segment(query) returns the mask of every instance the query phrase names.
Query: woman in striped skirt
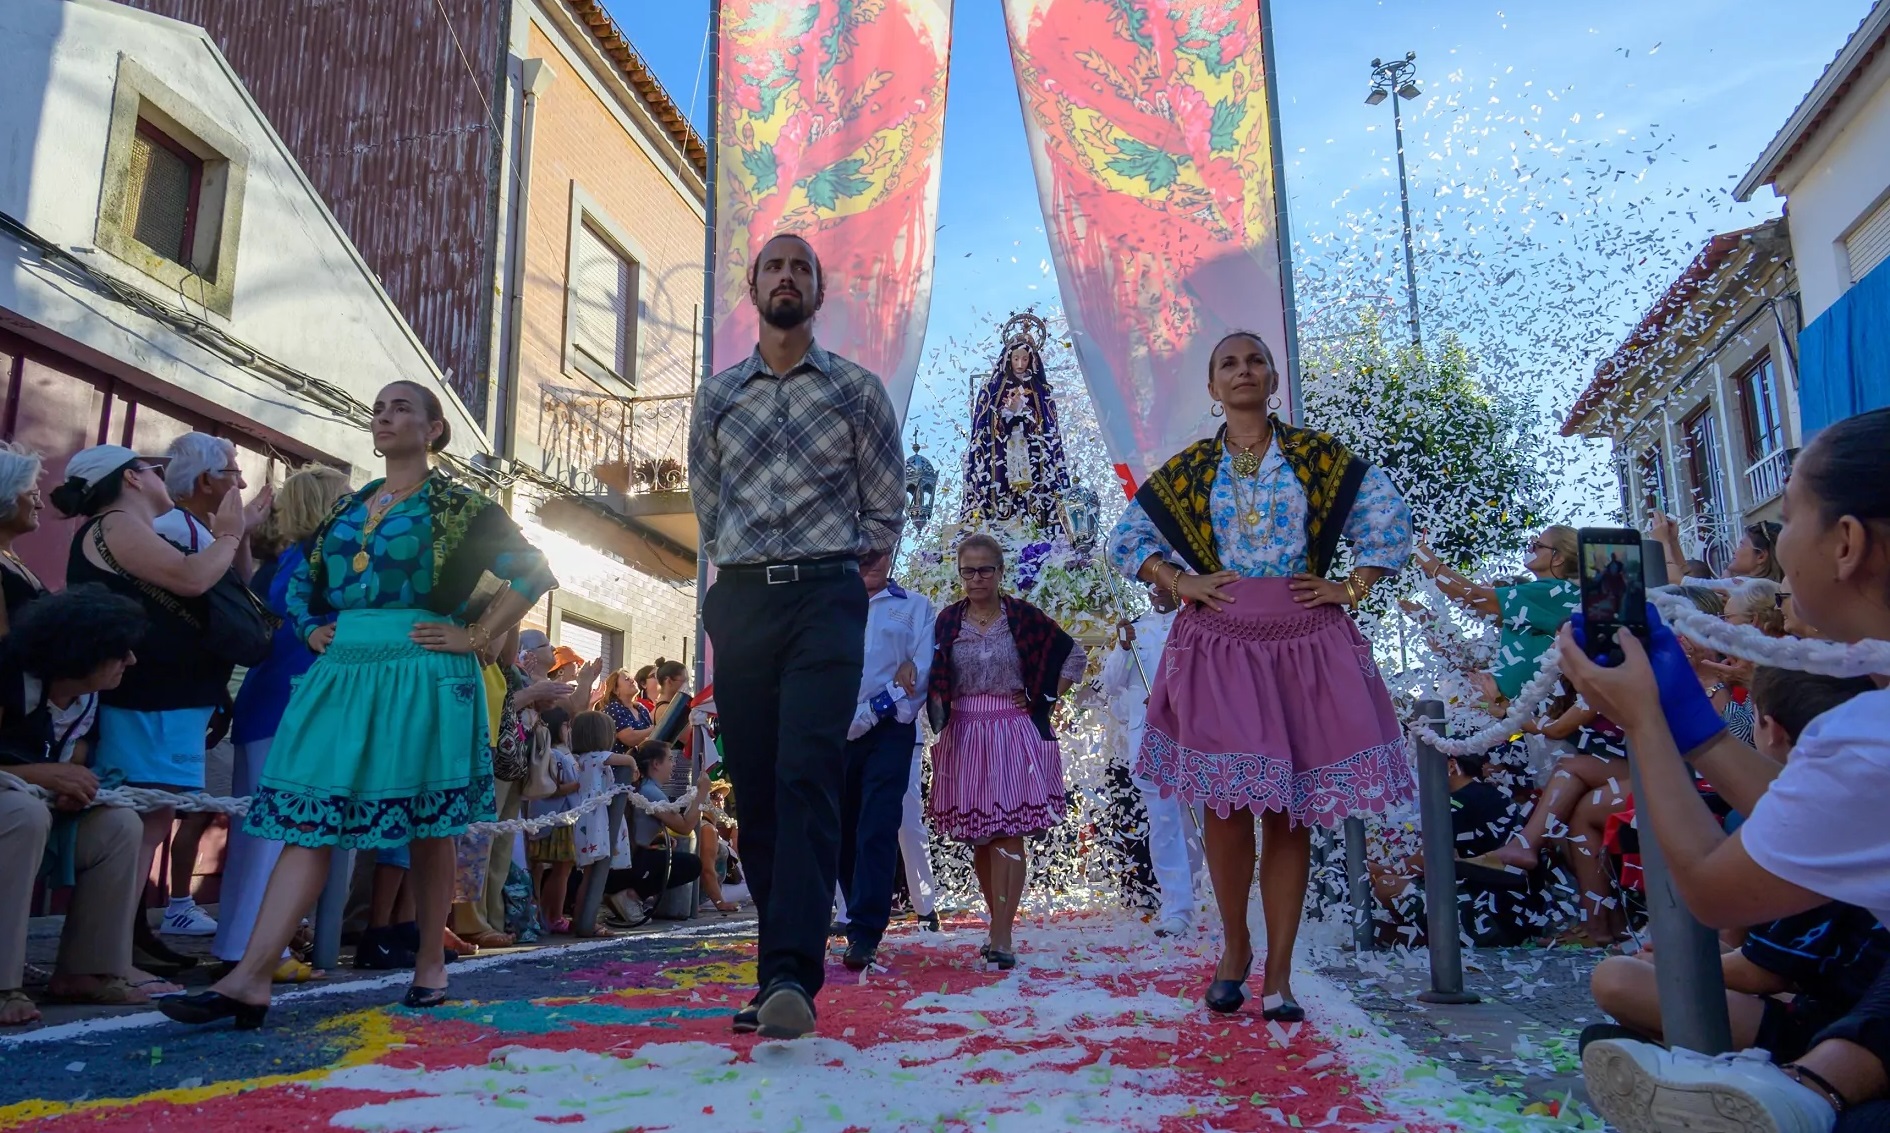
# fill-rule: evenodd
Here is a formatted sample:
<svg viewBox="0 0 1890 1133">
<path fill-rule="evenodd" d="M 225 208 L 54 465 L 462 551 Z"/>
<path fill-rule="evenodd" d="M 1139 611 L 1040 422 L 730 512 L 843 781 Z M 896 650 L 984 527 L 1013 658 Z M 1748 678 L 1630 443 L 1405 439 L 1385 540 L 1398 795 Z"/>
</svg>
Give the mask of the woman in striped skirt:
<svg viewBox="0 0 1890 1133">
<path fill-rule="evenodd" d="M 1043 833 L 1060 822 L 1067 804 L 1059 749 L 1050 722 L 1051 708 L 1084 672 L 1085 651 L 1042 610 L 1002 592 L 1003 550 L 989 535 L 972 534 L 958 548 L 959 573 L 965 598 L 942 611 L 937 619 L 928 711 L 938 738 L 933 750 L 934 778 L 927 812 L 936 831 L 974 847 L 974 864 L 986 904 L 991 936 L 984 958 L 1005 971 L 1016 966 L 1012 929 L 1026 878 L 1025 837 Z"/>
</svg>

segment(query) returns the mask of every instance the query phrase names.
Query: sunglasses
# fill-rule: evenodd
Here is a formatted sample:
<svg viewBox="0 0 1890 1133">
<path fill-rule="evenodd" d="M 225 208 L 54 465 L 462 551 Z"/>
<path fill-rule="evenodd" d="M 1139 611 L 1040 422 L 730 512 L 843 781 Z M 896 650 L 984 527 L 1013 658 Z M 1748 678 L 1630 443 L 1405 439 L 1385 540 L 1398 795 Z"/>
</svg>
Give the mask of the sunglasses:
<svg viewBox="0 0 1890 1133">
<path fill-rule="evenodd" d="M 1792 595 L 1789 593 L 1780 591 L 1774 596 L 1774 610 L 1782 610 L 1785 603 L 1791 599 Z"/>
</svg>

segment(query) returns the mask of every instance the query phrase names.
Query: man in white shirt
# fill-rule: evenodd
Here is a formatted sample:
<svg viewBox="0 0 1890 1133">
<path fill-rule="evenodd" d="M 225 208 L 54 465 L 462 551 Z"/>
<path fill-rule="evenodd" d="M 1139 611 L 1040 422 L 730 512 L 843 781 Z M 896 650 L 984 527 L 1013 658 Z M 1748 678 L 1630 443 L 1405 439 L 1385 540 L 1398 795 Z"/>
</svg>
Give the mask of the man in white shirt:
<svg viewBox="0 0 1890 1133">
<path fill-rule="evenodd" d="M 1159 668 L 1161 655 L 1177 614 L 1157 610 L 1120 629 L 1118 647 L 1107 656 L 1100 679 L 1113 716 L 1122 727 L 1128 763 L 1133 768 L 1145 729 L 1149 685 Z M 1190 930 L 1194 905 L 1193 878 L 1194 870 L 1184 805 L 1177 797 L 1163 798 L 1158 789 L 1145 780 L 1135 779 L 1148 815 L 1148 844 L 1152 867 L 1160 893 L 1157 935 L 1181 935 Z"/>
<path fill-rule="evenodd" d="M 871 964 L 890 917 L 894 866 L 916 739 L 915 718 L 923 705 L 932 662 L 935 614 L 928 599 L 899 587 L 890 577 L 891 557 L 882 551 L 861 558 L 860 570 L 869 598 L 863 674 L 855 717 L 849 729 L 841 806 L 842 832 L 839 877 L 846 901 L 848 946 L 844 959 L 848 970 L 861 971 Z"/>
</svg>

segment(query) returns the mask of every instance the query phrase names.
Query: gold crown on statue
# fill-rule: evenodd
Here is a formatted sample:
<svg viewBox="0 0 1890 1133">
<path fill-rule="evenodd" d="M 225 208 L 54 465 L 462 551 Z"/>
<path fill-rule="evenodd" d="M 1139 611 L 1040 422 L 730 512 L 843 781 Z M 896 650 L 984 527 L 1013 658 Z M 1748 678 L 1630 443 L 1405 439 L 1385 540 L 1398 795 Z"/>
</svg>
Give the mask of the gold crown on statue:
<svg viewBox="0 0 1890 1133">
<path fill-rule="evenodd" d="M 1007 351 L 1018 345 L 1027 345 L 1040 355 L 1048 339 L 1048 328 L 1045 320 L 1033 313 L 1027 312 L 1013 315 L 1004 325 L 1002 332 L 1004 345 Z"/>
</svg>

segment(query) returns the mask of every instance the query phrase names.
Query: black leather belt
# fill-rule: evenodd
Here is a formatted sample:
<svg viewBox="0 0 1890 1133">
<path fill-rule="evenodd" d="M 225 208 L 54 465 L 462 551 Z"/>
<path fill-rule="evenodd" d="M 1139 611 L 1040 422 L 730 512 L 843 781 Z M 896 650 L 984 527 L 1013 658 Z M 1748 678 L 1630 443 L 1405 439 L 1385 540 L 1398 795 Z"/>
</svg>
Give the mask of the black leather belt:
<svg viewBox="0 0 1890 1133">
<path fill-rule="evenodd" d="M 763 583 L 769 585 L 782 585 L 859 574 L 858 559 L 845 558 L 786 563 L 730 565 L 718 568 L 717 578 L 744 583 Z"/>
</svg>

